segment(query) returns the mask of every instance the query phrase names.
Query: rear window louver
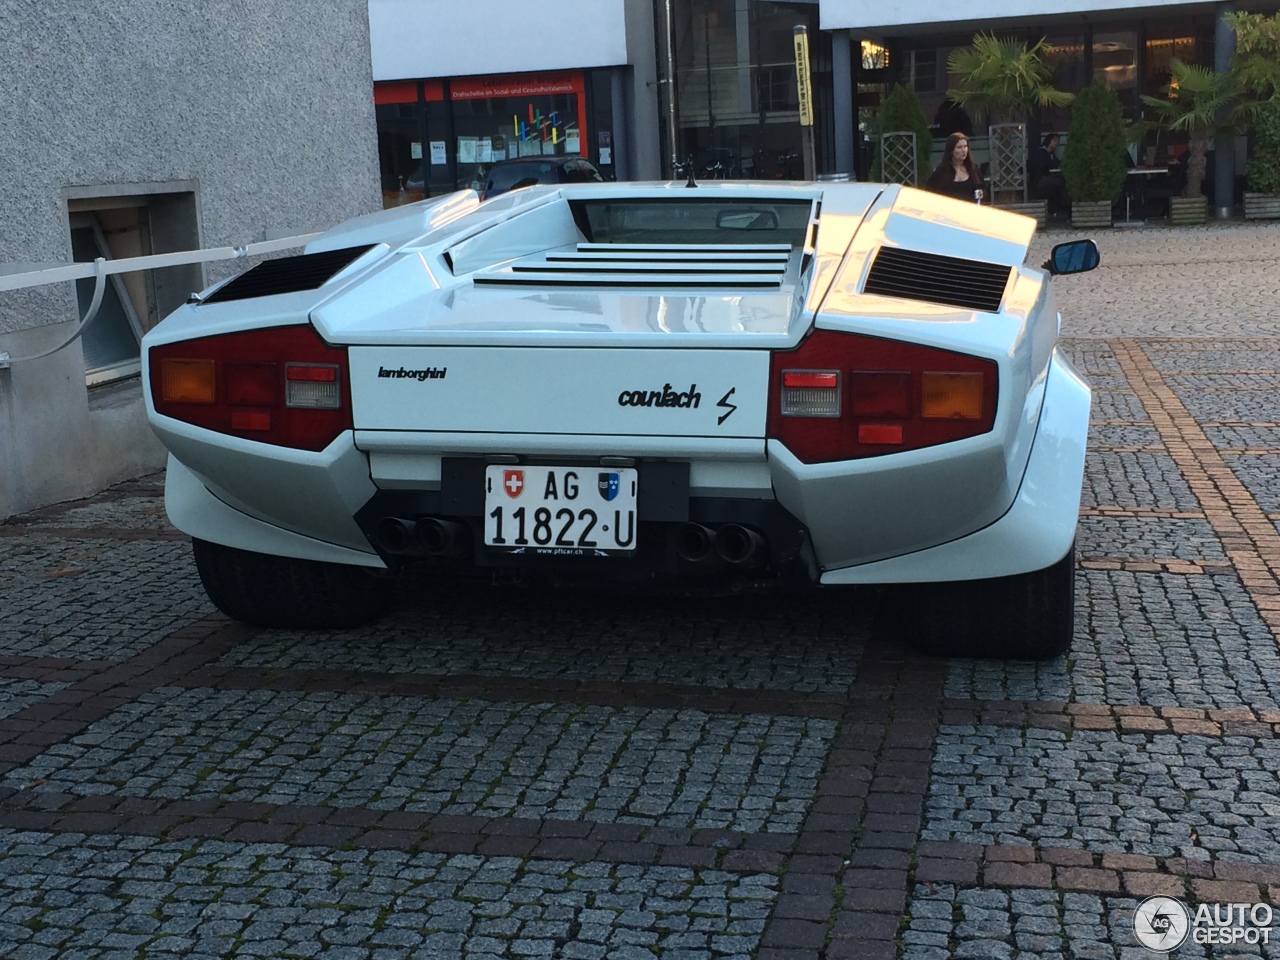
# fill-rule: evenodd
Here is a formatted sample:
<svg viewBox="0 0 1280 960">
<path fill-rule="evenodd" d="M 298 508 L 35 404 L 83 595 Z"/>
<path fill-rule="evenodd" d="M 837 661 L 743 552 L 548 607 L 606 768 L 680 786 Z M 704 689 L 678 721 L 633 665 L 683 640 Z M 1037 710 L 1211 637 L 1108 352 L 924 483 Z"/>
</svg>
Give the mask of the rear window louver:
<svg viewBox="0 0 1280 960">
<path fill-rule="evenodd" d="M 661 245 L 614 245 L 580 244 L 575 251 L 522 260 L 499 269 L 474 275 L 473 281 L 479 285 L 595 286 L 668 288 L 675 287 L 779 289 L 785 279 L 791 260 L 790 245 L 727 246 Z"/>
<path fill-rule="evenodd" d="M 238 300 L 316 289 L 371 248 L 371 244 L 274 259 L 261 262 L 216 290 L 201 302 L 205 304 Z"/>
<path fill-rule="evenodd" d="M 987 312 L 998 312 L 1013 268 L 1009 266 L 883 246 L 878 252 L 869 272 L 863 289 L 864 293 L 949 305 Z"/>
</svg>

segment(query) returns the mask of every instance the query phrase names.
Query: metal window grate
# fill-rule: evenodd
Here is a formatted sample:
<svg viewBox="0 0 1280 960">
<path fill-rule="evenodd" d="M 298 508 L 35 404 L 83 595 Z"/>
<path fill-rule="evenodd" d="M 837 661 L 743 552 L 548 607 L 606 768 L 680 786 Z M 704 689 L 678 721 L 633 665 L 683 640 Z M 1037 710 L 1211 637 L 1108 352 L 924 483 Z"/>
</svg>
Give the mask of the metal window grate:
<svg viewBox="0 0 1280 960">
<path fill-rule="evenodd" d="M 956 306 L 989 312 L 998 312 L 1013 269 L 1009 266 L 883 246 L 878 252 L 864 284 L 863 292 L 867 293 Z"/>
<path fill-rule="evenodd" d="M 235 278 L 202 301 L 204 304 L 253 298 L 316 289 L 371 248 L 372 244 L 274 259 L 262 262 Z"/>
</svg>

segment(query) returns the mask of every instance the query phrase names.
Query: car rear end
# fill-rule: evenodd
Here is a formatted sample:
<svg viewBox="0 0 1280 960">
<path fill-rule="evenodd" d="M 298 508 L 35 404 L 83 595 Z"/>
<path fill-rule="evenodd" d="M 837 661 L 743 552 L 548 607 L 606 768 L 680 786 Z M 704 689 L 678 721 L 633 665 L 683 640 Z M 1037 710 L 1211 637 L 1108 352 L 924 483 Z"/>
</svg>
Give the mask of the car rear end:
<svg viewBox="0 0 1280 960">
<path fill-rule="evenodd" d="M 173 452 L 171 515 L 194 536 L 245 550 L 390 570 L 411 562 L 445 570 L 579 575 L 638 581 L 879 582 L 973 577 L 952 546 L 996 529 L 1017 510 L 1050 382 L 1079 408 L 1080 389 L 1055 351 L 1056 315 L 1043 272 L 1021 265 L 1031 230 L 1021 217 L 957 206 L 912 191 L 859 185 L 778 188 L 769 195 L 732 185 L 691 196 L 683 188 L 592 186 L 525 190 L 469 211 L 402 244 L 371 244 L 340 272 L 307 291 L 268 294 L 254 305 L 195 304 L 152 337 L 150 365 L 156 428 Z M 212 363 L 216 416 L 201 420 L 164 398 L 184 362 Z M 1013 576 L 1057 562 L 1061 544 L 1046 536 L 1042 545 L 992 564 L 977 576 Z M 363 226 L 336 232 L 311 247 L 310 257 L 355 249 L 378 232 Z M 906 578 L 887 565 L 911 556 L 918 575 Z"/>
</svg>

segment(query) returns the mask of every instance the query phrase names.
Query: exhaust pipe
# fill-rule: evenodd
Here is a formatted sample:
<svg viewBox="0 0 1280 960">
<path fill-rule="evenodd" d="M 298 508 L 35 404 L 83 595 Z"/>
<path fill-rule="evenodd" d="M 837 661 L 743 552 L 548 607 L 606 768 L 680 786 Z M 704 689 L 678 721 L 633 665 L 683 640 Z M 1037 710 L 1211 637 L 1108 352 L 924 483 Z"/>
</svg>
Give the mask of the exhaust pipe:
<svg viewBox="0 0 1280 960">
<path fill-rule="evenodd" d="M 764 537 L 756 530 L 737 524 L 727 524 L 720 527 L 715 536 L 715 550 L 725 562 L 738 566 L 751 567 L 759 566 L 766 561 L 768 553 L 768 544 Z"/>
<path fill-rule="evenodd" d="M 414 522 L 394 517 L 387 517 L 378 522 L 375 534 L 378 543 L 387 553 L 398 554 L 415 552 L 416 546 L 414 540 Z"/>
<path fill-rule="evenodd" d="M 714 530 L 694 522 L 686 522 L 680 526 L 676 534 L 676 550 L 679 557 L 685 561 L 697 563 L 703 561 L 712 556 L 714 541 L 716 534 Z"/>
<path fill-rule="evenodd" d="M 464 524 L 458 522 L 433 518 L 423 518 L 414 525 L 414 536 L 420 549 L 430 556 L 454 556 L 464 552 L 469 541 L 469 528 Z"/>
</svg>

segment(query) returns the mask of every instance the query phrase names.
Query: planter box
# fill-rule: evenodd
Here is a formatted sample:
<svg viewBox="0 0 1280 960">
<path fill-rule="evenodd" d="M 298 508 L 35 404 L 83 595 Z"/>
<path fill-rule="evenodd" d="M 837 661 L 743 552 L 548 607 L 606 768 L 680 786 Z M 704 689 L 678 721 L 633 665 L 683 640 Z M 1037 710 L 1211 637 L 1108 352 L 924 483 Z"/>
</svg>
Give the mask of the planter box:
<svg viewBox="0 0 1280 960">
<path fill-rule="evenodd" d="M 1002 203 L 994 205 L 999 209 L 1035 218 L 1037 225 L 1037 229 L 1045 229 L 1047 222 L 1047 200 L 1038 200 L 1037 201 Z"/>
<path fill-rule="evenodd" d="M 1169 224 L 1174 225 L 1185 225 L 1204 224 L 1207 219 L 1207 197 L 1203 196 L 1196 197 L 1171 197 L 1169 201 Z"/>
<path fill-rule="evenodd" d="M 1244 215 L 1246 220 L 1269 219 L 1280 219 L 1280 196 L 1267 194 L 1244 192 Z"/>
<path fill-rule="evenodd" d="M 1108 201 L 1073 201 L 1071 205 L 1071 223 L 1073 227 L 1080 227 L 1087 228 L 1112 226 L 1112 204 Z"/>
</svg>

